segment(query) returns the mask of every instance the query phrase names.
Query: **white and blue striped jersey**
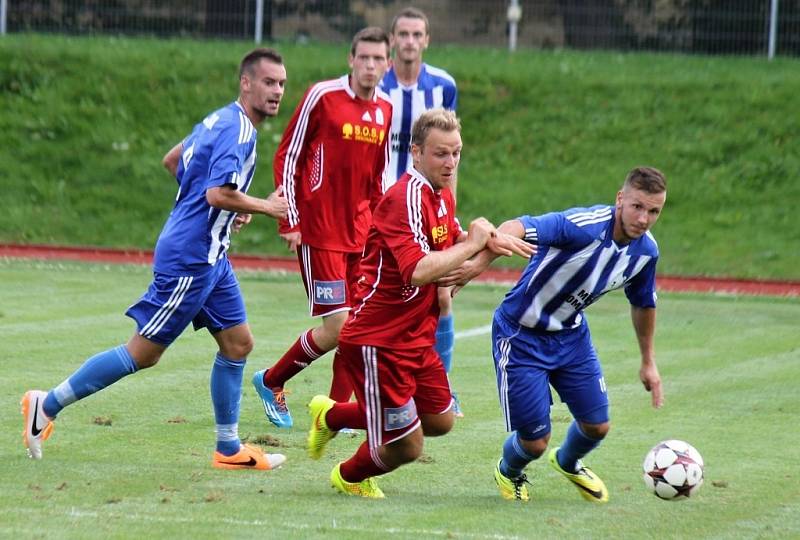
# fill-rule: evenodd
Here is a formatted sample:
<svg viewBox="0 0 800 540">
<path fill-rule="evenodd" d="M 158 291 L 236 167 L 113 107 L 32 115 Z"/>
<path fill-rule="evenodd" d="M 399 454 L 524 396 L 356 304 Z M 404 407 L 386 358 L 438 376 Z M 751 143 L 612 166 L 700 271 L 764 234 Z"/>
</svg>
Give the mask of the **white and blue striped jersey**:
<svg viewBox="0 0 800 540">
<path fill-rule="evenodd" d="M 203 273 L 223 257 L 230 243 L 230 227 L 237 213 L 210 206 L 206 199 L 206 191 L 211 188 L 226 185 L 233 186 L 243 193 L 247 192 L 254 174 L 256 162 L 256 130 L 237 101 L 208 115 L 202 122 L 196 125 L 191 133 L 183 142 L 183 153 L 175 175 L 179 186 L 174 207 L 159 236 L 154 255 L 154 272 L 172 275 L 179 275 Z"/>
<path fill-rule="evenodd" d="M 615 206 L 598 205 L 588 208 L 576 208 L 535 217 L 525 216 L 518 218 L 525 228 L 525 239 L 538 246 L 537 252 L 523 272 L 519 281 L 507 294 L 497 311 L 509 321 L 539 331 L 556 331 L 578 327 L 583 322 L 583 310 L 609 291 L 623 287 L 630 304 L 640 307 L 656 307 L 655 272 L 659 252 L 656 241 L 649 232 L 626 245 L 619 245 L 613 239 Z"/>
<path fill-rule="evenodd" d="M 455 80 L 444 70 L 422 63 L 420 73 L 416 84 L 412 86 L 403 86 L 398 81 L 393 67 L 386 72 L 380 84 L 380 89 L 390 96 L 393 109 L 390 139 L 391 153 L 387 187 L 393 185 L 412 165 L 410 150 L 411 130 L 414 121 L 424 112 L 433 108 L 442 108 L 455 111 L 457 104 L 457 90 Z"/>
</svg>

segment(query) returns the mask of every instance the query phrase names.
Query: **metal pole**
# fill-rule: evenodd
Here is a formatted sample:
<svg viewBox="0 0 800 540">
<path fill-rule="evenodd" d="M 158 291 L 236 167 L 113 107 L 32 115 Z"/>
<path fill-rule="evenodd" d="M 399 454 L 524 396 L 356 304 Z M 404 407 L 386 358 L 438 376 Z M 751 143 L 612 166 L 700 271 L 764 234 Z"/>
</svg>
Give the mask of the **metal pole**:
<svg viewBox="0 0 800 540">
<path fill-rule="evenodd" d="M 511 0 L 507 12 L 507 18 L 509 25 L 509 51 L 514 52 L 517 46 L 518 24 L 519 20 L 521 19 L 522 11 L 518 0 Z"/>
<path fill-rule="evenodd" d="M 254 38 L 256 44 L 260 44 L 262 42 L 263 22 L 263 16 L 264 0 L 257 0 L 256 3 L 255 26 Z"/>
<path fill-rule="evenodd" d="M 777 25 L 778 11 L 778 0 L 771 0 L 768 46 L 768 59 L 771 60 L 774 58 L 776 50 Z"/>
<path fill-rule="evenodd" d="M 0 35 L 5 35 L 7 32 L 7 0 L 0 0 Z"/>
</svg>

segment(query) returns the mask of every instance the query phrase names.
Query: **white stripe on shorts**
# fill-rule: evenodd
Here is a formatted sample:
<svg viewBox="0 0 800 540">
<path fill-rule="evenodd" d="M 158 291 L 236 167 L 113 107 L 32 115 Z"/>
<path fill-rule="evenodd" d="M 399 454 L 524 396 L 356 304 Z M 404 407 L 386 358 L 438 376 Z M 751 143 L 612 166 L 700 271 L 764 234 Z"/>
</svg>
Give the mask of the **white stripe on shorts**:
<svg viewBox="0 0 800 540">
<path fill-rule="evenodd" d="M 377 348 L 369 346 L 361 346 L 365 373 L 364 386 L 366 405 L 367 427 L 367 437 L 371 458 L 376 465 L 385 470 L 389 469 L 380 459 L 378 450 L 382 443 L 382 414 L 378 381 L 377 354 Z"/>
<path fill-rule="evenodd" d="M 158 333 L 172 314 L 173 314 L 182 301 L 193 280 L 193 276 L 184 276 L 179 278 L 178 284 L 171 294 L 168 300 L 142 329 L 139 335 L 149 338 Z"/>
<path fill-rule="evenodd" d="M 506 368 L 509 361 L 510 347 L 509 338 L 502 338 L 497 341 L 497 349 L 500 357 L 498 363 L 498 368 L 500 376 L 500 381 L 499 396 L 501 404 L 501 408 L 504 416 L 507 431 L 511 431 L 509 403 L 508 402 L 508 380 Z"/>
</svg>

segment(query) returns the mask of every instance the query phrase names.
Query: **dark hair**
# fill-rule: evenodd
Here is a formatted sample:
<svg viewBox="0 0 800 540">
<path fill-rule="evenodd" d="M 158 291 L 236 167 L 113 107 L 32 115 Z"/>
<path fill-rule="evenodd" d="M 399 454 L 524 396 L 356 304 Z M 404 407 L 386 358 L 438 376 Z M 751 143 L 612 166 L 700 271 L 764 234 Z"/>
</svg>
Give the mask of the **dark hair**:
<svg viewBox="0 0 800 540">
<path fill-rule="evenodd" d="M 623 187 L 629 186 L 636 189 L 652 194 L 662 193 L 666 191 L 666 178 L 664 174 L 656 168 L 650 167 L 636 167 L 629 172 L 625 180 Z"/>
<path fill-rule="evenodd" d="M 263 59 L 279 65 L 283 65 L 283 58 L 278 52 L 270 48 L 256 48 L 245 55 L 240 63 L 239 78 L 240 78 L 246 73 L 249 75 L 253 75 L 256 64 Z"/>
<path fill-rule="evenodd" d="M 429 34 L 429 22 L 427 17 L 424 12 L 419 9 L 412 7 L 406 7 L 396 14 L 392 21 L 390 29 L 390 33 L 394 34 L 397 22 L 400 18 L 421 19 L 425 24 L 425 31 L 426 35 Z"/>
<path fill-rule="evenodd" d="M 350 52 L 352 56 L 355 56 L 356 47 L 358 43 L 362 41 L 376 43 L 385 43 L 388 57 L 390 47 L 389 42 L 389 37 L 383 29 L 378 27 L 366 27 L 355 34 L 352 40 Z"/>
<path fill-rule="evenodd" d="M 438 129 L 445 132 L 460 131 L 461 127 L 459 119 L 453 111 L 440 108 L 435 108 L 425 112 L 413 123 L 411 141 L 413 145 L 423 146 L 431 129 Z"/>
</svg>

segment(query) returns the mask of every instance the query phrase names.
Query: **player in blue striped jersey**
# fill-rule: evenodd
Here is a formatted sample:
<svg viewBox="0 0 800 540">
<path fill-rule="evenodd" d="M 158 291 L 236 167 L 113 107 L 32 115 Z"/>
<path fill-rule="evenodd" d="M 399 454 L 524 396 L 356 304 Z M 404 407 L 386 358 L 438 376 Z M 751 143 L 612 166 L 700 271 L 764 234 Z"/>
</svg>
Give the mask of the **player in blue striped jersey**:
<svg viewBox="0 0 800 540">
<path fill-rule="evenodd" d="M 399 179 L 412 165 L 410 145 L 412 126 L 422 113 L 433 108 L 442 108 L 455 111 L 457 104 L 457 89 L 455 81 L 446 71 L 424 63 L 422 57 L 430 42 L 429 25 L 427 17 L 421 10 L 410 7 L 398 12 L 391 25 L 390 40 L 394 55 L 391 67 L 383 77 L 380 87 L 391 99 L 393 110 L 390 137 L 390 164 L 387 173 L 387 189 Z M 449 288 L 439 288 L 440 316 L 436 334 L 436 349 L 448 374 L 451 370 L 454 339 L 454 321 L 452 313 L 452 301 Z M 463 416 L 457 394 L 453 391 L 453 408 L 457 417 Z M 457 182 L 453 182 L 452 190 L 455 197 Z"/>
<path fill-rule="evenodd" d="M 141 369 L 154 366 L 168 347 L 191 322 L 196 329 L 207 328 L 219 346 L 211 372 L 211 394 L 215 412 L 217 441 L 212 463 L 216 468 L 233 469 L 241 468 L 270 469 L 283 463 L 285 457 L 279 454 L 264 454 L 259 448 L 241 444 L 237 433 L 242 376 L 246 358 L 254 345 L 239 285 L 226 254 L 232 232 L 248 222 L 253 212 L 277 218 L 285 217 L 289 205 L 279 191 L 264 199 L 246 195 L 254 175 L 256 160 L 256 126 L 266 118 L 277 115 L 287 75 L 281 56 L 271 49 L 256 49 L 244 57 L 240 66 L 240 94 L 236 101 L 212 113 L 196 126 L 190 135 L 166 154 L 163 163 L 178 181 L 178 192 L 174 206 L 160 234 L 154 254 L 154 279 L 146 293 L 125 312 L 136 321 L 137 330 L 127 343 L 92 356 L 68 378 L 49 392 L 30 390 L 22 398 L 22 411 L 25 418 L 24 439 L 30 458 L 41 459 L 42 444 L 52 431 L 54 418 L 65 407 L 96 392 Z"/>
<path fill-rule="evenodd" d="M 617 196 L 615 205 L 580 208 L 533 217 L 526 216 L 504 223 L 498 230 L 527 240 L 537 245 L 537 253 L 495 312 L 493 324 L 493 351 L 501 406 L 510 435 L 504 444 L 502 456 L 495 470 L 495 478 L 502 496 L 508 499 L 529 500 L 524 467 L 545 453 L 550 437 L 551 384 L 575 418 L 561 447 L 552 449 L 548 457 L 552 466 L 574 484 L 586 500 L 606 503 L 609 493 L 601 479 L 581 463 L 581 458 L 598 446 L 609 430 L 609 405 L 602 369 L 591 340 L 584 310 L 607 292 L 623 287 L 631 306 L 632 319 L 641 354 L 640 379 L 651 395 L 652 406 L 661 407 L 663 400 L 660 377 L 655 361 L 654 342 L 656 297 L 655 278 L 658 247 L 649 231 L 660 215 L 666 199 L 666 181 L 661 171 L 641 166 L 630 172 Z M 475 272 L 485 267 L 492 256 L 483 252 L 473 262 Z"/>
</svg>

